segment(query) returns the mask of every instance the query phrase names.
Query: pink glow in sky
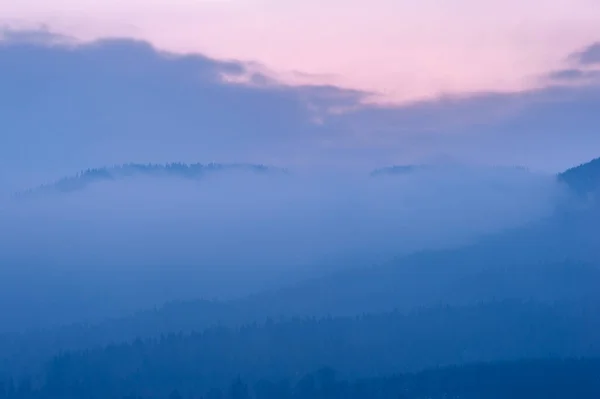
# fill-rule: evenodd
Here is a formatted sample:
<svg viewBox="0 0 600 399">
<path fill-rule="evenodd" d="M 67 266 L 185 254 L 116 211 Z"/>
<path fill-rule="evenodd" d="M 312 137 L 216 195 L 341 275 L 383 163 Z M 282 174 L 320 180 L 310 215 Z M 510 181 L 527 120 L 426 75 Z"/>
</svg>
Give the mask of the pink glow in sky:
<svg viewBox="0 0 600 399">
<path fill-rule="evenodd" d="M 529 88 L 537 84 L 544 73 L 562 66 L 567 54 L 600 39 L 600 0 L 270 0 L 2 0 L 0 4 L 0 19 L 12 27 L 32 27 L 44 24 L 51 30 L 84 39 L 112 36 L 134 37 L 151 41 L 158 47 L 174 51 L 199 52 L 215 57 L 257 61 L 274 71 L 283 79 L 294 82 L 328 83 L 376 91 L 393 100 L 407 100 L 444 94 L 491 90 L 509 91 Z"/>
</svg>

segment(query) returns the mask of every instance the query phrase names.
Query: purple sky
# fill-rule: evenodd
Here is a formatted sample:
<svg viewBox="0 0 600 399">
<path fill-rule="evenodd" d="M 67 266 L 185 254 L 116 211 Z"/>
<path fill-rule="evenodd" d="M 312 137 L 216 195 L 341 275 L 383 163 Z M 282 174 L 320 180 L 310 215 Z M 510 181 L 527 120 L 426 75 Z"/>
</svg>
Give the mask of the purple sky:
<svg viewBox="0 0 600 399">
<path fill-rule="evenodd" d="M 200 52 L 217 58 L 227 58 L 259 62 L 284 81 L 302 83 L 326 83 L 359 88 L 383 94 L 385 100 L 402 101 L 444 94 L 491 90 L 498 91 L 522 90 L 543 85 L 539 77 L 550 70 L 561 68 L 565 61 L 565 55 L 600 38 L 600 3 L 596 0 L 420 0 L 161 0 L 5 0 L 0 3 L 0 16 L 10 26 L 31 28 L 44 24 L 52 30 L 84 39 L 112 36 L 125 36 L 148 40 L 159 47 L 172 51 Z"/>
<path fill-rule="evenodd" d="M 349 166 L 362 171 L 389 165 L 452 161 L 479 164 L 521 165 L 553 173 L 600 156 L 600 1 L 592 0 L 499 1 L 449 0 L 402 1 L 398 0 L 6 0 L 0 2 L 0 43 L 0 86 L 0 120 L 4 121 L 0 154 L 0 181 L 33 176 L 27 184 L 71 174 L 80 169 L 124 162 L 258 162 L 285 166 Z M 48 45 L 49 32 L 73 37 L 79 45 Z M 125 40 L 94 42 L 107 37 L 119 37 Z"/>
</svg>

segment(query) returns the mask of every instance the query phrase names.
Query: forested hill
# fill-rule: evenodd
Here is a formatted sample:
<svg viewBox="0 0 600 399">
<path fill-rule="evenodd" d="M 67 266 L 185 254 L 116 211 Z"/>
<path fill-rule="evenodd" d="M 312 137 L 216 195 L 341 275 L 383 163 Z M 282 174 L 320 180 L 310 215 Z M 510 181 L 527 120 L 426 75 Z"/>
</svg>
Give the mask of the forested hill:
<svg viewBox="0 0 600 399">
<path fill-rule="evenodd" d="M 559 179 L 565 182 L 575 191 L 580 194 L 587 194 L 599 191 L 600 189 L 600 157 L 589 162 L 569 169 L 559 175 Z"/>
<path fill-rule="evenodd" d="M 117 166 L 88 169 L 80 172 L 73 176 L 65 177 L 55 182 L 37 187 L 17 194 L 20 197 L 27 196 L 42 192 L 71 192 L 81 190 L 97 183 L 143 176 L 156 177 L 166 177 L 193 180 L 197 180 L 212 174 L 227 172 L 242 172 L 260 174 L 272 173 L 277 174 L 288 173 L 285 169 L 259 164 L 234 163 L 228 164 L 210 163 L 206 164 L 198 163 L 189 164 L 183 163 L 149 164 L 130 163 Z"/>
<path fill-rule="evenodd" d="M 158 369 L 152 376 L 132 375 L 119 380 L 111 380 L 102 375 L 96 375 L 86 380 L 69 380 L 69 376 L 61 368 L 60 360 L 55 361 L 50 367 L 52 374 L 41 384 L 30 380 L 18 382 L 8 381 L 0 383 L 0 399 L 73 399 L 78 398 L 101 399 L 450 399 L 595 399 L 600 397 L 600 360 L 595 358 L 575 359 L 522 360 L 513 362 L 482 363 L 433 369 L 411 374 L 401 374 L 363 379 L 348 379 L 338 375 L 335 369 L 324 367 L 303 375 L 292 375 L 278 379 L 261 379 L 255 382 L 248 381 L 239 376 L 222 388 L 201 388 L 203 382 L 211 380 L 209 375 L 197 376 L 181 374 L 167 374 Z"/>
<path fill-rule="evenodd" d="M 580 194 L 586 194 L 600 190 L 600 157 L 594 160 L 572 167 L 565 171 L 558 174 L 557 176 L 559 180 L 565 182 L 571 189 Z M 394 166 L 384 167 L 373 170 L 370 174 L 372 177 L 385 176 L 395 176 L 406 175 L 425 170 L 435 170 L 434 167 L 427 165 L 392 165 Z M 515 167 L 515 169 L 524 169 L 520 167 Z"/>
<path fill-rule="evenodd" d="M 200 394 L 213 387 L 223 388 L 238 376 L 253 385 L 263 379 L 295 378 L 324 366 L 334 367 L 344 377 L 355 379 L 417 370 L 445 365 L 530 358 L 600 356 L 600 309 L 597 302 L 545 305 L 512 301 L 506 301 L 470 307 L 424 309 L 408 313 L 396 312 L 348 317 L 306 318 L 290 318 L 283 320 L 268 320 L 263 323 L 250 322 L 240 327 L 218 325 L 191 333 L 174 333 L 124 342 L 116 338 L 110 346 L 100 347 L 84 342 L 79 343 L 82 349 L 63 352 L 44 368 L 40 377 L 35 366 L 20 376 L 29 375 L 36 381 L 48 381 L 74 389 L 72 384 L 80 384 L 82 397 L 105 392 L 105 399 L 128 393 L 127 388 L 139 393 L 142 387 L 162 395 L 172 388 L 183 388 Z M 28 356 L 42 356 L 41 362 L 52 357 L 52 353 L 37 349 L 33 341 L 14 354 L 11 368 L 5 374 L 17 368 L 17 362 L 26 360 Z M 62 345 L 48 336 L 48 342 L 57 353 Z M 71 336 L 69 344 L 76 345 L 77 336 Z M 14 351 L 18 343 L 5 341 Z M 259 319 L 254 315 L 248 315 L 248 319 Z M 190 312 L 190 319 L 197 317 Z"/>
<path fill-rule="evenodd" d="M 65 177 L 52 183 L 43 185 L 18 193 L 19 197 L 42 191 L 70 192 L 83 189 L 93 184 L 105 181 L 111 181 L 138 176 L 171 177 L 186 179 L 199 179 L 209 174 L 220 172 L 236 171 L 265 174 L 277 174 L 288 173 L 287 169 L 260 164 L 238 163 L 195 163 L 191 164 L 177 162 L 164 164 L 151 164 L 131 163 L 109 167 L 93 168 L 82 171 L 72 176 Z M 569 169 L 559 174 L 558 178 L 566 183 L 574 190 L 579 193 L 587 193 L 598 190 L 600 186 L 600 158 L 591 161 Z M 373 177 L 388 175 L 392 176 L 409 174 L 414 172 L 431 169 L 426 165 L 396 165 L 375 169 L 369 175 Z"/>
</svg>

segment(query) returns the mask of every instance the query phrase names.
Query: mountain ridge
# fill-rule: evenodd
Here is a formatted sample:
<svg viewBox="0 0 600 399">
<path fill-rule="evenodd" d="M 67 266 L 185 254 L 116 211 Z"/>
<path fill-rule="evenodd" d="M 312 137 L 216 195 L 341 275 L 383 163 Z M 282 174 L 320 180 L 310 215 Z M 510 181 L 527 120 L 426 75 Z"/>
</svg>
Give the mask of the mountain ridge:
<svg viewBox="0 0 600 399">
<path fill-rule="evenodd" d="M 596 192 L 600 190 L 600 157 L 590 161 L 568 169 L 558 175 L 559 180 L 564 182 L 573 190 L 579 194 L 583 194 L 584 195 Z"/>
<path fill-rule="evenodd" d="M 41 185 L 15 193 L 15 197 L 25 197 L 40 192 L 48 192 L 52 191 L 66 193 L 82 190 L 93 184 L 105 181 L 111 181 L 136 176 L 175 177 L 190 180 L 198 180 L 210 173 L 229 171 L 241 171 L 255 173 L 279 173 L 290 174 L 290 169 L 257 163 L 195 163 L 171 162 L 169 163 L 127 163 L 118 165 L 90 168 L 80 171 L 73 175 L 61 178 L 51 183 Z M 600 189 L 600 157 L 570 168 L 556 175 L 559 181 L 563 182 L 579 194 L 586 194 Z M 408 164 L 404 165 L 393 165 L 374 169 L 369 172 L 370 177 L 407 175 L 418 171 L 429 170 L 436 166 L 425 164 Z M 526 168 L 517 166 L 513 169 L 526 170 Z"/>
<path fill-rule="evenodd" d="M 153 164 L 129 163 L 109 167 L 91 168 L 78 172 L 74 175 L 65 177 L 48 184 L 43 184 L 34 188 L 22 191 L 15 194 L 18 198 L 27 197 L 42 192 L 50 192 L 67 193 L 82 190 L 93 184 L 108 181 L 112 181 L 137 176 L 168 177 L 174 177 L 189 180 L 200 180 L 208 174 L 229 171 L 239 171 L 262 174 L 267 173 L 288 173 L 287 169 L 260 164 L 242 163 L 191 163 L 173 162 L 164 164 Z"/>
</svg>

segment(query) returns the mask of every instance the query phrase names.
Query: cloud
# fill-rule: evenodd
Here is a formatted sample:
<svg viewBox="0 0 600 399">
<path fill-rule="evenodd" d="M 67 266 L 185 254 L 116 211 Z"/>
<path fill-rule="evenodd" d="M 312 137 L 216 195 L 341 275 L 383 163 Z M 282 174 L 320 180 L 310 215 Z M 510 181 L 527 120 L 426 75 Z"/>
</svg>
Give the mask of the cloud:
<svg viewBox="0 0 600 399">
<path fill-rule="evenodd" d="M 591 83 L 598 82 L 600 77 L 600 70 L 591 69 L 593 70 L 585 69 L 570 68 L 566 69 L 555 71 L 549 74 L 549 78 L 556 83 L 579 83 L 577 84 L 586 83 Z"/>
<path fill-rule="evenodd" d="M 431 162 L 439 158 L 454 159 L 469 163 L 492 165 L 522 165 L 534 169 L 558 172 L 571 166 L 598 157 L 600 145 L 598 130 L 600 115 L 594 110 L 600 107 L 600 86 L 596 80 L 576 85 L 561 85 L 554 83 L 549 87 L 518 93 L 479 93 L 461 97 L 448 97 L 401 106 L 367 107 L 359 109 L 354 112 L 329 118 L 328 124 L 345 133 L 354 140 L 346 140 L 348 151 L 358 152 L 369 158 L 379 157 L 381 167 L 389 159 L 401 164 L 418 164 Z"/>
<path fill-rule="evenodd" d="M 45 45 L 74 43 L 75 42 L 73 38 L 50 31 L 46 26 L 36 30 L 16 30 L 5 27 L 5 28 L 0 27 L 0 42 L 7 42 L 13 44 L 32 44 Z"/>
<path fill-rule="evenodd" d="M 590 45 L 584 49 L 580 51 L 573 53 L 570 58 L 576 62 L 582 65 L 591 65 L 600 64 L 600 42 L 598 42 Z"/>
<path fill-rule="evenodd" d="M 557 171 L 598 156 L 596 149 L 600 147 L 598 104 L 600 90 L 595 80 L 568 87 L 551 81 L 549 87 L 517 93 L 474 93 L 400 105 L 367 104 L 370 93 L 328 85 L 284 85 L 265 67 L 257 63 L 232 60 L 219 60 L 197 54 L 176 54 L 160 50 L 144 42 L 125 39 L 113 39 L 87 43 L 58 40 L 49 32 L 6 32 L 0 46 L 0 117 L 3 134 L 0 149 L 0 193 L 8 187 L 14 191 L 57 179 L 81 169 L 133 162 L 147 163 L 188 162 L 240 162 L 274 164 L 284 167 L 351 168 L 362 171 L 394 164 L 425 163 L 442 158 L 474 163 L 526 165 L 534 168 Z M 563 72 L 559 76 L 576 76 L 578 71 Z"/>
<path fill-rule="evenodd" d="M 568 67 L 564 69 L 560 69 L 549 73 L 547 76 L 551 83 L 558 84 L 597 84 L 600 80 L 600 43 L 595 43 L 588 46 L 584 49 L 573 53 L 567 57 Z"/>
<path fill-rule="evenodd" d="M 325 138 L 325 132 L 311 121 L 331 107 L 348 106 L 360 101 L 361 92 L 330 87 L 288 87 L 261 77 L 249 63 L 216 60 L 200 55 L 178 55 L 157 50 L 145 42 L 121 39 L 113 39 L 84 44 L 48 44 L 44 33 L 10 33 L 0 45 L 0 118 L 3 122 L 3 144 L 0 148 L 1 166 L 15 170 L 53 169 L 54 177 L 91 166 L 131 162 L 211 161 L 240 162 L 267 162 L 285 159 L 291 160 L 299 153 L 310 152 L 310 148 Z M 252 84 L 227 82 L 223 77 L 243 77 L 253 72 Z"/>
<path fill-rule="evenodd" d="M 549 77 L 554 80 L 577 80 L 581 79 L 586 78 L 587 74 L 586 71 L 580 69 L 570 68 L 571 69 L 566 69 L 555 71 L 550 73 Z"/>
</svg>

